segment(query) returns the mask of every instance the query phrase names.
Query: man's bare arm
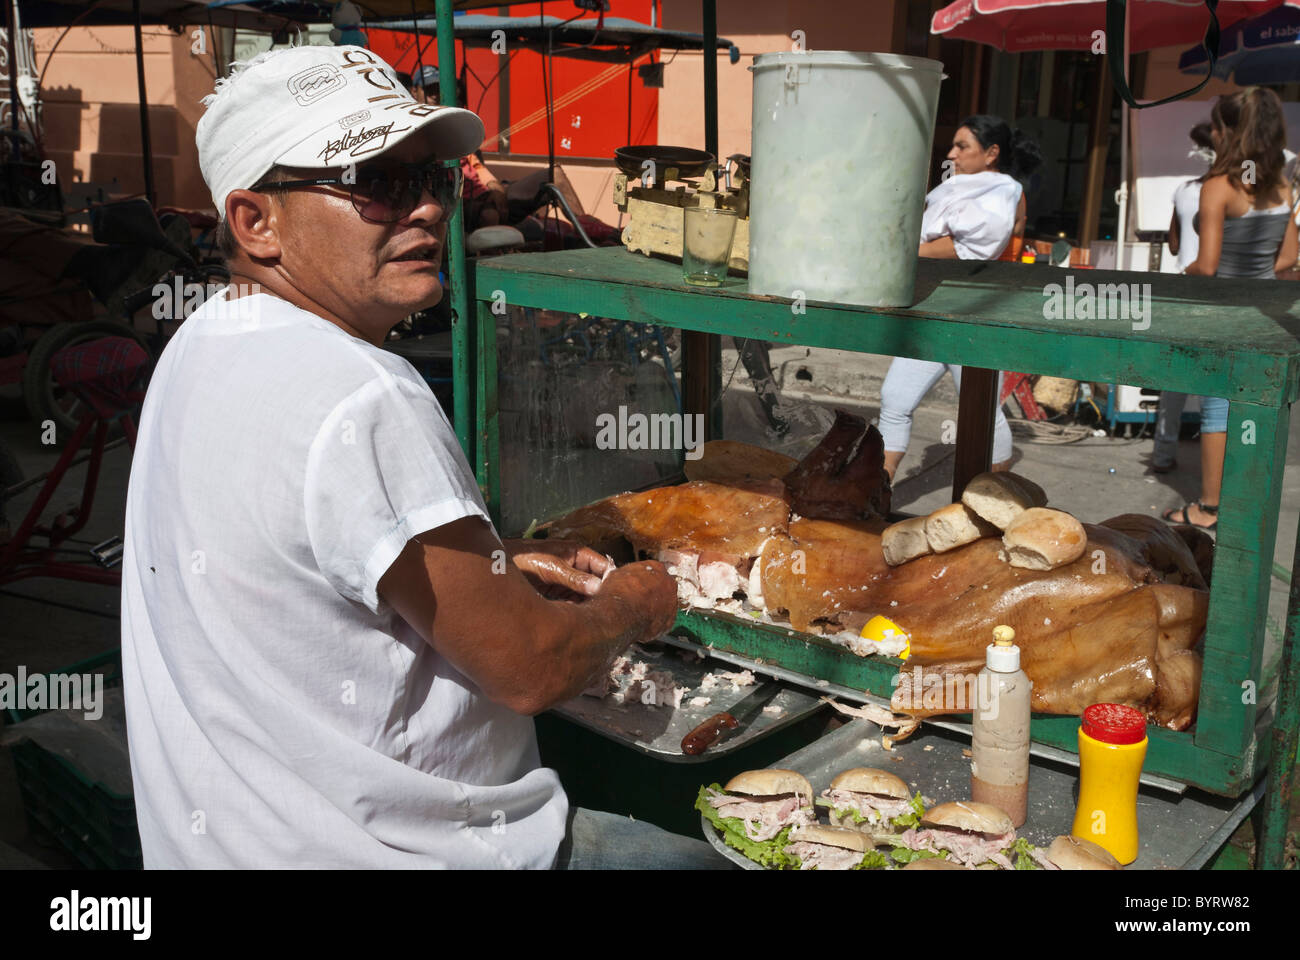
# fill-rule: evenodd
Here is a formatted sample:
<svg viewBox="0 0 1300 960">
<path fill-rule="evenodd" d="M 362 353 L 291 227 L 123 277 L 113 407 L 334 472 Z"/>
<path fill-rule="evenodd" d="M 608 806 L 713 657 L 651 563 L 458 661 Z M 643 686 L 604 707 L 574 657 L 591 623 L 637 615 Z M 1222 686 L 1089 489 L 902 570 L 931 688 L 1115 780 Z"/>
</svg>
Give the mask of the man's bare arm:
<svg viewBox="0 0 1300 960">
<path fill-rule="evenodd" d="M 377 584 L 379 593 L 407 623 L 480 688 L 486 698 L 531 716 L 581 693 L 608 662 L 631 643 L 648 641 L 670 629 L 676 610 L 676 587 L 660 563 L 642 561 L 619 568 L 606 578 L 597 595 L 579 604 L 544 599 L 516 567 L 499 553 L 503 547 L 486 523 L 470 516 L 414 537 Z"/>
<path fill-rule="evenodd" d="M 928 258 L 945 259 L 959 259 L 953 240 L 950 235 L 944 235 L 934 240 L 921 243 L 919 247 L 919 256 Z"/>
</svg>

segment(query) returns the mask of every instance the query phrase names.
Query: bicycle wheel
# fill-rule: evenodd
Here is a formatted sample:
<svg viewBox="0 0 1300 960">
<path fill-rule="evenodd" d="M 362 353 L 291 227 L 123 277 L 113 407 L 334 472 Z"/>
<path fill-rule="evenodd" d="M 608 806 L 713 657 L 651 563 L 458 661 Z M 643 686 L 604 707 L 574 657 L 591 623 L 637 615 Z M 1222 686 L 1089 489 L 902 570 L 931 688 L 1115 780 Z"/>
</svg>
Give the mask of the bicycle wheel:
<svg viewBox="0 0 1300 960">
<path fill-rule="evenodd" d="M 62 348 L 106 337 L 127 337 L 138 343 L 152 359 L 152 352 L 142 336 L 123 324 L 106 320 L 75 323 L 61 323 L 52 327 L 38 339 L 30 352 L 23 374 L 23 397 L 29 416 L 39 424 L 52 419 L 61 433 L 74 429 L 84 411 L 84 406 L 76 396 L 56 383 L 51 366 L 53 358 Z"/>
</svg>

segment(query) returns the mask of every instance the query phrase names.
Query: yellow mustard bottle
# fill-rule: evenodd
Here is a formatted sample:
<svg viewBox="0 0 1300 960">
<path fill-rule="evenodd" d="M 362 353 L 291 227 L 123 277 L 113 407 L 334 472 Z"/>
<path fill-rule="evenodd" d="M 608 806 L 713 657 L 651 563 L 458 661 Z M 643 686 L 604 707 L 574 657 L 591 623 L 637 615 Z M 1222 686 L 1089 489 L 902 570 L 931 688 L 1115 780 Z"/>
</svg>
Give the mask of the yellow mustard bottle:
<svg viewBox="0 0 1300 960">
<path fill-rule="evenodd" d="M 1080 766 L 1079 798 L 1071 832 L 1074 836 L 1094 842 L 1106 849 L 1124 866 L 1137 859 L 1139 848 L 1137 801 L 1139 779 L 1148 744 L 1145 718 L 1137 709 L 1120 704 L 1099 702 L 1084 709 L 1078 735 Z"/>
</svg>

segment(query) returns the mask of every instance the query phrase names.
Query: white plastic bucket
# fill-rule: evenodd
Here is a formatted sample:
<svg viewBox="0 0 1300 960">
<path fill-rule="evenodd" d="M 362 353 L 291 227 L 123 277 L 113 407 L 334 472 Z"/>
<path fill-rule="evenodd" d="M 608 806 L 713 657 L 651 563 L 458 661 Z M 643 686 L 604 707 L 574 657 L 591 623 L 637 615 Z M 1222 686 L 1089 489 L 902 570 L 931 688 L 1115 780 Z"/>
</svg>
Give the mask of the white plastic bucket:
<svg viewBox="0 0 1300 960">
<path fill-rule="evenodd" d="M 753 59 L 752 177 L 750 188 L 749 293 L 874 306 L 908 306 L 912 303 L 916 262 L 942 70 L 939 61 L 885 53 L 814 51 L 760 54 Z"/>
</svg>

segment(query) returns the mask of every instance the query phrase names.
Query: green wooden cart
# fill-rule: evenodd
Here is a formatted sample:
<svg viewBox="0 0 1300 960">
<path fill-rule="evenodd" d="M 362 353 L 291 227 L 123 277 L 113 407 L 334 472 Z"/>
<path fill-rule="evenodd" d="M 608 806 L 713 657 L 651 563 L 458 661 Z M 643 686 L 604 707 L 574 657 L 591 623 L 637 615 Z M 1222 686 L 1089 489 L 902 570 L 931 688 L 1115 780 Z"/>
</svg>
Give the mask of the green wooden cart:
<svg viewBox="0 0 1300 960">
<path fill-rule="evenodd" d="M 1093 271 L 1082 273 L 996 262 L 920 261 L 914 306 L 908 309 L 863 308 L 748 295 L 743 279 L 707 292 L 683 284 L 679 266 L 615 248 L 507 256 L 479 262 L 468 287 L 458 212 L 452 223 L 450 250 L 455 315 L 456 428 L 495 518 L 501 506 L 495 303 L 674 326 L 685 331 L 684 393 L 688 411 L 709 412 L 715 391 L 717 334 L 965 364 L 957 444 L 955 492 L 990 463 L 995 370 L 1011 369 L 1229 398 L 1229 435 L 1197 721 L 1193 732 L 1152 731 L 1146 770 L 1226 796 L 1241 796 L 1263 776 L 1269 777 L 1257 865 L 1281 867 L 1300 714 L 1300 660 L 1294 652 L 1300 623 L 1300 576 L 1292 578 L 1276 700 L 1261 711 L 1254 692 L 1262 691 L 1266 612 L 1291 406 L 1300 392 L 1300 315 L 1291 284 Z M 819 638 L 723 617 L 692 613 L 679 616 L 679 630 L 709 645 L 887 698 L 899 660 L 857 657 Z M 1109 319 L 1059 320 L 1046 308 L 1050 284 L 1066 284 L 1076 284 L 1143 284 L 1150 297 L 1149 325 L 1120 314 Z M 1077 718 L 1042 716 L 1031 724 L 1035 741 L 1075 751 Z M 716 152 L 716 77 L 706 56 L 706 148 Z M 453 55 L 450 29 L 439 29 L 439 54 L 447 63 Z M 704 0 L 704 34 L 717 36 L 713 1 Z M 450 25 L 450 0 L 438 0 L 439 23 Z M 1300 568 L 1299 536 L 1293 570 Z"/>
</svg>

